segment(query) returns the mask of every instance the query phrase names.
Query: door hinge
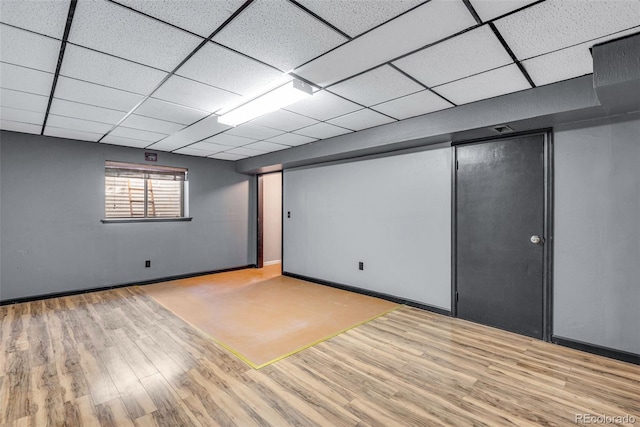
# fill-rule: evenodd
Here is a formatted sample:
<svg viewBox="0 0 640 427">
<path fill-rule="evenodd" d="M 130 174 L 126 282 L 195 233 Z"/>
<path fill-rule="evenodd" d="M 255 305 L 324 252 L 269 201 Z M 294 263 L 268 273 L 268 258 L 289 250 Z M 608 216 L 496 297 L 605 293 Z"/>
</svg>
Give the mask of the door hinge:
<svg viewBox="0 0 640 427">
<path fill-rule="evenodd" d="M 459 161 L 456 160 L 456 170 L 460 169 L 459 168 Z"/>
<path fill-rule="evenodd" d="M 459 294 L 457 291 L 455 294 L 455 298 L 456 304 L 459 300 Z"/>
</svg>

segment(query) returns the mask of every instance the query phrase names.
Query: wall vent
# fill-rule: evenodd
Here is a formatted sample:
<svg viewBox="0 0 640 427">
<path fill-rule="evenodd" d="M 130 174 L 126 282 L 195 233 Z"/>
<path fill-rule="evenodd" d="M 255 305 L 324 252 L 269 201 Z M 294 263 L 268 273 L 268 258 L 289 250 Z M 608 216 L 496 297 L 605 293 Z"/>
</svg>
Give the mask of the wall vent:
<svg viewBox="0 0 640 427">
<path fill-rule="evenodd" d="M 492 130 L 498 133 L 498 134 L 502 134 L 509 133 L 514 131 L 510 126 L 506 125 L 498 125 L 490 128 Z"/>
</svg>

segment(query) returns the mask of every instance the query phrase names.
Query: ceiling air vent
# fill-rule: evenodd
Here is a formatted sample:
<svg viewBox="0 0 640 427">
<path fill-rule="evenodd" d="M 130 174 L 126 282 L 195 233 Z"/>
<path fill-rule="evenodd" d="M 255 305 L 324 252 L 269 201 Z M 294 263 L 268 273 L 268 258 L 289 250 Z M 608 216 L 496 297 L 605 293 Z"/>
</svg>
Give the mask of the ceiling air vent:
<svg viewBox="0 0 640 427">
<path fill-rule="evenodd" d="M 506 125 L 498 125 L 491 128 L 493 130 L 499 134 L 504 134 L 509 133 L 514 131 L 510 126 Z"/>
</svg>

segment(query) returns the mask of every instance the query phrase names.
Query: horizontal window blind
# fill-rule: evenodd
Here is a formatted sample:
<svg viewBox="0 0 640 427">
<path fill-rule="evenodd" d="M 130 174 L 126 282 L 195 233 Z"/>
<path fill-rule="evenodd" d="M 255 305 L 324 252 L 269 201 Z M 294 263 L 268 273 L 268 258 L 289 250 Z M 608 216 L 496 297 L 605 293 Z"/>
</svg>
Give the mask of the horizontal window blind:
<svg viewBox="0 0 640 427">
<path fill-rule="evenodd" d="M 149 217 L 179 217 L 183 216 L 182 211 L 182 195 L 183 185 L 182 181 L 175 181 L 148 179 L 147 197 L 148 205 L 147 211 Z"/>
<path fill-rule="evenodd" d="M 105 181 L 105 218 L 144 218 L 144 211 L 145 197 L 144 188 L 144 179 L 109 176 L 105 176 Z"/>
<path fill-rule="evenodd" d="M 106 219 L 121 218 L 178 218 L 184 216 L 184 182 L 187 178 L 187 170 L 167 167 L 150 167 L 146 165 L 131 164 L 116 162 L 105 162 L 105 215 Z"/>
</svg>

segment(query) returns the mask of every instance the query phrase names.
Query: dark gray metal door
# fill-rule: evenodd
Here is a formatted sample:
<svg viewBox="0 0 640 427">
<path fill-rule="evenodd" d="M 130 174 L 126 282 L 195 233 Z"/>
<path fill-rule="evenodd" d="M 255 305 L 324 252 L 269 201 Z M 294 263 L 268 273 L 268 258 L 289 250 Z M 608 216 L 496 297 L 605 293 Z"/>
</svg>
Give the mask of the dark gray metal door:
<svg viewBox="0 0 640 427">
<path fill-rule="evenodd" d="M 544 228 L 545 206 L 544 155 L 544 135 L 536 135 L 456 147 L 456 255 L 457 317 L 537 338 L 543 339 Z"/>
</svg>

